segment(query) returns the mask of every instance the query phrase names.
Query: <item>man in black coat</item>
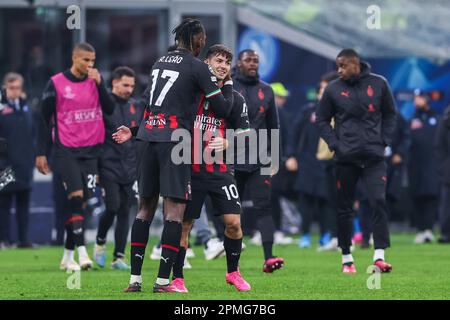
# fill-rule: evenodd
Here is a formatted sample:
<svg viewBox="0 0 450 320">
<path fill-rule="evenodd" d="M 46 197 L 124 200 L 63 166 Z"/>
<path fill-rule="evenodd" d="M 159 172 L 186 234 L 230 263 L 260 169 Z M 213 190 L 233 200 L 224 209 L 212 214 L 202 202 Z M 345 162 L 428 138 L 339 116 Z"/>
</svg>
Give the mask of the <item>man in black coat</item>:
<svg viewBox="0 0 450 320">
<path fill-rule="evenodd" d="M 275 104 L 278 110 L 280 126 L 280 136 L 282 153 L 280 167 L 278 173 L 272 177 L 271 200 L 273 216 L 276 230 L 274 234 L 274 244 L 284 245 L 293 243 L 294 239 L 286 236 L 282 230 L 282 220 L 283 212 L 281 205 L 282 197 L 288 201 L 293 201 L 296 197 L 293 187 L 296 177 L 296 172 L 292 172 L 288 171 L 285 165 L 289 133 L 292 116 L 288 110 L 284 107 L 289 95 L 289 92 L 281 82 L 271 83 L 275 99 Z"/>
<path fill-rule="evenodd" d="M 415 239 L 415 243 L 419 244 L 427 242 L 432 242 L 434 238 L 432 231 L 437 215 L 439 200 L 439 183 L 437 167 L 433 142 L 436 135 L 438 124 L 438 117 L 429 105 L 427 95 L 422 91 L 416 88 L 415 92 L 414 103 L 416 110 L 414 116 L 409 122 L 410 137 L 411 141 L 409 151 L 408 171 L 409 175 L 409 188 L 414 205 L 416 226 L 419 231 Z"/>
<path fill-rule="evenodd" d="M 384 249 L 390 246 L 386 200 L 386 165 L 384 161 L 384 153 L 385 147 L 390 145 L 396 121 L 396 110 L 392 94 L 386 79 L 370 72 L 370 66 L 366 63 L 361 61 L 357 53 L 352 49 L 344 49 L 338 55 L 336 61 L 340 78 L 329 83 L 319 104 L 317 114 L 317 122 L 322 136 L 331 150 L 335 151 L 338 218 L 338 240 L 342 253 L 343 273 L 356 273 L 354 261 L 350 252 L 354 212 L 353 207 L 357 182 L 360 178 L 365 184 L 373 214 L 373 226 L 375 251 L 374 258 L 374 264 L 382 272 L 388 272 L 392 269 L 391 265 L 385 262 Z M 334 116 L 335 123 L 334 129 L 330 123 Z"/>
<path fill-rule="evenodd" d="M 106 137 L 99 163 L 100 181 L 103 190 L 105 206 L 105 211 L 100 218 L 94 251 L 94 259 L 100 267 L 105 267 L 106 257 L 105 245 L 107 233 L 113 222 L 116 216 L 115 243 L 114 256 L 110 268 L 117 269 L 130 269 L 124 260 L 129 227 L 129 212 L 137 193 L 137 183 L 135 141 L 128 141 L 122 144 L 115 143 L 112 139 L 112 134 L 122 125 L 134 127 L 139 124 L 143 114 L 143 106 L 131 98 L 135 85 L 135 72 L 127 67 L 117 67 L 112 74 L 112 90 L 110 94 L 115 104 L 113 115 L 104 115 Z"/>
<path fill-rule="evenodd" d="M 267 136 L 270 137 L 273 130 L 279 130 L 279 122 L 277 109 L 274 100 L 274 94 L 272 88 L 266 83 L 260 80 L 258 72 L 259 64 L 259 54 L 250 48 L 239 52 L 237 64 L 233 77 L 234 85 L 234 89 L 243 95 L 248 107 L 248 114 L 251 128 L 256 130 L 257 137 L 261 139 L 260 130 L 268 130 Z M 262 164 L 259 157 L 257 157 L 257 163 L 252 164 L 247 162 L 243 164 L 236 163 L 235 168 L 235 175 L 239 194 L 244 197 L 245 190 L 253 204 L 253 209 L 257 215 L 257 225 L 261 235 L 265 261 L 263 267 L 263 272 L 272 272 L 283 267 L 284 261 L 282 258 L 273 256 L 272 250 L 273 246 L 275 227 L 272 212 L 270 196 L 271 192 L 271 175 L 262 175 L 262 172 L 268 170 L 268 164 Z M 272 150 L 270 143 L 267 143 L 267 150 L 258 150 L 258 155 L 265 152 Z M 253 148 L 247 148 L 251 154 Z M 271 164 L 273 168 L 277 164 Z"/>
<path fill-rule="evenodd" d="M 32 246 L 28 239 L 28 229 L 31 186 L 33 175 L 35 149 L 33 124 L 31 110 L 24 98 L 23 85 L 23 78 L 20 74 L 14 73 L 8 73 L 4 78 L 3 85 L 5 89 L 6 97 L 6 102 L 0 111 L 0 135 L 6 139 L 7 145 L 7 153 L 6 164 L 11 167 L 15 174 L 15 181 L 7 185 L 4 189 L 0 191 L 0 242 L 11 242 L 9 231 L 10 218 L 10 211 L 12 207 L 13 199 L 16 203 L 16 214 L 18 230 L 18 248 L 24 248 Z"/>
<path fill-rule="evenodd" d="M 446 108 L 446 109 L 439 123 L 436 136 L 435 145 L 435 153 L 438 171 L 441 184 L 441 202 L 439 210 L 439 221 L 441 232 L 441 236 L 438 243 L 450 243 L 450 106 Z"/>
<path fill-rule="evenodd" d="M 337 73 L 332 72 L 323 76 L 320 81 L 317 96 L 317 102 L 307 104 L 300 110 L 299 115 L 295 118 L 293 127 L 289 139 L 286 165 L 290 171 L 298 171 L 295 188 L 299 195 L 299 205 L 302 216 L 302 236 L 299 242 L 300 248 L 307 248 L 311 246 L 311 241 L 310 228 L 314 217 L 317 217 L 319 222 L 321 235 L 320 242 L 321 247 L 319 251 L 327 250 L 328 249 L 332 250 L 333 245 L 329 244 L 330 238 L 335 236 L 333 224 L 335 214 L 335 207 L 333 199 L 333 193 L 330 187 L 330 180 L 334 180 L 332 163 L 321 155 L 324 151 L 323 149 L 331 155 L 326 145 L 322 146 L 320 136 L 319 129 L 316 123 L 316 119 L 317 105 L 320 100 L 327 85 L 338 77 Z M 332 241 L 337 244 L 337 238 Z"/>
</svg>

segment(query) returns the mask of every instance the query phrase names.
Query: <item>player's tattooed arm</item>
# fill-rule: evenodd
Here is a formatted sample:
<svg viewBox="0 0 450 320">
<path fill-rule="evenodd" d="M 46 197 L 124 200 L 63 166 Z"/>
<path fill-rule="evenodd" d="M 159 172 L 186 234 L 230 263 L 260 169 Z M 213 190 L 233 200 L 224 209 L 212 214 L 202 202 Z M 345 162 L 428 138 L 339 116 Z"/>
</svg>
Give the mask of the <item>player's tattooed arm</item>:
<svg viewBox="0 0 450 320">
<path fill-rule="evenodd" d="M 221 89 L 218 88 L 220 94 L 215 95 L 210 98 L 207 98 L 209 102 L 215 113 L 218 117 L 227 118 L 231 112 L 233 105 L 233 89 L 231 80 L 225 83 Z"/>
</svg>

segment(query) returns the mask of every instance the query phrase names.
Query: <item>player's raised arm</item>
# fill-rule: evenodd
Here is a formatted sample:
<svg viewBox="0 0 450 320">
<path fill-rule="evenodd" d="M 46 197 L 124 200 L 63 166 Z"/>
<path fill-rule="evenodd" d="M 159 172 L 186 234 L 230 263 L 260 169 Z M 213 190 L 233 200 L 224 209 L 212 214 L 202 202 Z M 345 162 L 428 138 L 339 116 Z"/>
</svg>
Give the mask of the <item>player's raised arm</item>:
<svg viewBox="0 0 450 320">
<path fill-rule="evenodd" d="M 56 109 L 56 94 L 54 86 L 52 81 L 50 80 L 47 84 L 42 97 L 40 109 L 38 117 L 38 130 L 36 162 L 36 166 L 39 172 L 43 174 L 48 174 L 50 170 L 48 165 L 46 156 L 51 142 L 51 125 L 50 123 Z"/>
<path fill-rule="evenodd" d="M 224 85 L 220 88 L 218 87 L 217 82 L 217 78 L 211 71 L 209 67 L 205 64 L 200 61 L 194 65 L 195 76 L 197 80 L 198 84 L 201 89 L 205 94 L 205 97 L 209 102 L 217 116 L 227 118 L 231 112 L 233 105 L 233 84 L 231 79 L 228 75 L 224 81 Z"/>
</svg>

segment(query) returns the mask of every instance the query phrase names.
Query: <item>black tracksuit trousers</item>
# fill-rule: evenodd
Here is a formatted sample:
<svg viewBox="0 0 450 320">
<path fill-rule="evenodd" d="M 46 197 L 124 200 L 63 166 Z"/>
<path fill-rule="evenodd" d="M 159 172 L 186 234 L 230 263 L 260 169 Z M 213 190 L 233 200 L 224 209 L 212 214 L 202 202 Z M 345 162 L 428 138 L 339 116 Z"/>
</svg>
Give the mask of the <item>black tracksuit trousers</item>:
<svg viewBox="0 0 450 320">
<path fill-rule="evenodd" d="M 390 246 L 390 240 L 388 226 L 388 217 L 386 201 L 386 163 L 382 160 L 374 162 L 362 164 L 346 163 L 336 163 L 336 170 L 337 197 L 338 227 L 338 242 L 343 254 L 349 254 L 351 244 L 353 229 L 353 221 L 354 213 L 353 206 L 355 199 L 355 192 L 357 183 L 360 178 L 364 184 L 368 194 L 368 198 L 372 213 L 372 224 L 375 249 L 384 249 Z"/>
</svg>

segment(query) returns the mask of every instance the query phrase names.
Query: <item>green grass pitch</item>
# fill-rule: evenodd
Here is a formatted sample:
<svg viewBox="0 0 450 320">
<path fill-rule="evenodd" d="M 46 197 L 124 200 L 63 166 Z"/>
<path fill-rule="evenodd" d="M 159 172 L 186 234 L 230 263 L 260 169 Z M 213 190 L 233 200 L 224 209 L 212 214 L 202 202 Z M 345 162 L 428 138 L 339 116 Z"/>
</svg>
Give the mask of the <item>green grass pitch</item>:
<svg viewBox="0 0 450 320">
<path fill-rule="evenodd" d="M 373 250 L 363 250 L 358 248 L 353 252 L 358 272 L 355 276 L 340 273 L 340 256 L 338 252 L 316 252 L 314 247 L 310 249 L 300 249 L 295 245 L 274 247 L 275 254 L 284 257 L 286 261 L 284 268 L 272 274 L 263 274 L 262 269 L 262 248 L 249 245 L 242 255 L 240 266 L 241 272 L 252 286 L 251 292 L 240 293 L 225 283 L 225 258 L 205 262 L 201 247 L 193 247 L 197 258 L 190 259 L 193 269 L 185 270 L 186 285 L 190 292 L 186 294 L 173 293 L 169 294 L 152 294 L 151 289 L 157 273 L 158 261 L 151 261 L 148 257 L 151 247 L 157 240 L 153 238 L 148 248 L 143 268 L 143 293 L 123 293 L 122 289 L 128 284 L 129 272 L 95 268 L 80 274 L 80 289 L 67 289 L 67 280 L 70 275 L 58 269 L 62 252 L 62 248 L 42 247 L 34 250 L 18 249 L 0 251 L 0 299 L 100 299 L 189 299 L 198 300 L 221 299 L 229 300 L 248 299 L 278 299 L 282 300 L 295 299 L 450 299 L 450 246 L 437 244 L 417 245 L 412 244 L 413 235 L 407 234 L 392 235 L 392 248 L 387 251 L 386 258 L 393 266 L 393 272 L 389 274 L 382 274 L 380 280 L 381 289 L 368 289 L 367 280 L 372 274 L 365 273 L 371 262 Z M 112 251 L 112 244 L 108 244 L 109 258 Z M 92 243 L 88 252 L 92 253 Z"/>
</svg>

